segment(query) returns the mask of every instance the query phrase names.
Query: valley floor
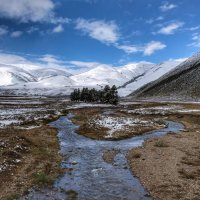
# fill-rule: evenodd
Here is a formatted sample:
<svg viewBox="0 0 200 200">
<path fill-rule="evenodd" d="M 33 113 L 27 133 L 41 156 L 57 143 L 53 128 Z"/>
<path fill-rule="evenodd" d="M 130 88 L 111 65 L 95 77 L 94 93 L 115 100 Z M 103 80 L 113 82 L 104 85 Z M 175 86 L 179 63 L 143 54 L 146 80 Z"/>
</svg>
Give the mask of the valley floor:
<svg viewBox="0 0 200 200">
<path fill-rule="evenodd" d="M 166 102 L 160 103 L 156 102 L 124 102 L 121 106 L 104 110 L 105 109 L 84 109 L 74 111 L 75 115 L 73 122 L 79 125 L 78 133 L 94 139 L 113 140 L 123 139 L 130 137 L 137 136 L 152 130 L 162 128 L 167 120 L 177 121 L 184 124 L 185 128 L 181 133 L 177 134 L 171 132 L 167 135 L 160 138 L 146 140 L 143 147 L 130 150 L 127 156 L 132 173 L 139 178 L 144 186 L 149 192 L 152 197 L 157 200 L 171 200 L 176 199 L 187 200 L 192 199 L 197 200 L 200 196 L 200 143 L 200 123 L 199 119 L 200 115 L 200 105 L 188 103 Z M 113 164 L 115 156 L 118 154 L 118 150 L 114 149 L 104 153 L 103 158 L 105 162 Z M 128 119 L 131 123 L 125 123 Z M 145 120 L 145 124 L 141 122 Z M 135 124 L 134 126 L 129 126 Z"/>
<path fill-rule="evenodd" d="M 177 199 L 198 199 L 200 195 L 200 142 L 200 124 L 199 120 L 200 114 L 200 104 L 183 103 L 153 102 L 122 102 L 117 106 L 86 104 L 80 104 L 72 105 L 66 98 L 30 98 L 0 97 L 0 159 L 0 180 L 3 180 L 4 184 L 0 184 L 0 199 L 13 199 L 26 192 L 33 185 L 50 184 L 62 171 L 59 166 L 62 157 L 58 154 L 59 146 L 57 136 L 57 130 L 46 125 L 49 121 L 56 120 L 59 116 L 64 115 L 69 112 L 74 114 L 72 121 L 79 126 L 77 132 L 84 136 L 99 140 L 119 140 L 141 135 L 149 131 L 162 128 L 167 126 L 167 120 L 182 122 L 185 126 L 185 130 L 179 134 L 170 133 L 164 137 L 146 140 L 143 147 L 130 150 L 127 156 L 131 170 L 138 177 L 154 199 L 164 199 L 168 200 Z M 115 156 L 120 152 L 116 149 L 104 152 L 103 159 L 104 161 L 112 164 Z"/>
</svg>

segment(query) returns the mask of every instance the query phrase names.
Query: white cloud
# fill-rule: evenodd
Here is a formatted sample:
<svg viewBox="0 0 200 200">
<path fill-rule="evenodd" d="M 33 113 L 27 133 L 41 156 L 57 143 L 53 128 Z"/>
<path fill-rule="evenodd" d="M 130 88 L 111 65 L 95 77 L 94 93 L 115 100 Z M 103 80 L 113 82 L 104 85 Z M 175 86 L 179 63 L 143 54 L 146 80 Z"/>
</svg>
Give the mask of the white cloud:
<svg viewBox="0 0 200 200">
<path fill-rule="evenodd" d="M 178 29 L 183 26 L 184 23 L 182 22 L 175 22 L 171 23 L 168 25 L 164 27 L 163 27 L 155 33 L 153 34 L 158 34 L 156 33 L 161 34 L 167 35 L 174 34 L 174 32 Z"/>
<path fill-rule="evenodd" d="M 61 64 L 62 64 L 65 62 L 59 59 L 55 56 L 50 54 L 45 54 L 47 55 L 44 55 L 37 60 L 44 62 L 44 63 L 48 63 Z"/>
<path fill-rule="evenodd" d="M 34 69 L 42 67 L 47 68 L 51 68 L 64 69 L 68 69 L 69 64 L 68 63 L 67 65 L 68 61 L 64 61 L 53 55 L 44 55 L 40 57 L 39 56 L 31 55 L 25 55 L 25 54 L 21 56 L 14 54 L 8 53 L 4 53 L 0 52 L 0 64 L 15 65 L 19 66 L 17 65 L 19 64 L 23 65 L 23 68 L 27 70 Z"/>
<path fill-rule="evenodd" d="M 7 27 L 1 26 L 0 27 L 0 36 L 2 36 L 8 34 L 8 32 Z"/>
<path fill-rule="evenodd" d="M 77 74 L 85 72 L 94 68 L 100 65 L 103 65 L 100 63 L 96 62 L 92 62 L 76 61 L 69 61 L 68 64 L 69 64 L 68 68 L 70 73 L 75 74 Z"/>
<path fill-rule="evenodd" d="M 64 31 L 64 29 L 63 25 L 60 24 L 53 29 L 53 33 L 60 33 Z"/>
<path fill-rule="evenodd" d="M 31 26 L 33 27 L 30 27 L 27 31 L 28 34 L 31 34 L 35 32 L 39 32 L 39 28 L 37 27 Z"/>
<path fill-rule="evenodd" d="M 76 21 L 76 28 L 77 30 L 81 30 L 83 33 L 88 35 L 92 38 L 100 41 L 101 42 L 108 44 L 113 44 L 117 42 L 119 38 L 119 35 L 118 26 L 112 21 L 107 22 L 102 20 L 86 20 L 81 18 Z"/>
<path fill-rule="evenodd" d="M 118 40 L 122 39 L 120 37 L 120 35 L 118 26 L 113 22 L 107 22 L 100 20 L 92 20 L 78 19 L 76 22 L 76 29 L 80 30 L 85 34 L 89 35 L 90 37 L 100 41 L 105 44 L 112 45 L 117 48 L 124 51 L 125 53 L 129 54 L 134 53 L 143 52 L 144 55 L 150 55 L 154 53 L 155 51 L 160 50 L 166 47 L 166 45 L 158 41 L 152 41 L 147 44 L 141 45 L 130 45 L 124 44 Z M 158 17 L 158 20 L 162 20 L 162 17 Z"/>
<path fill-rule="evenodd" d="M 64 31 L 64 27 L 60 24 L 53 29 L 53 33 L 59 33 Z"/>
<path fill-rule="evenodd" d="M 21 31 L 15 31 L 11 33 L 11 37 L 15 38 L 19 37 L 24 33 Z"/>
<path fill-rule="evenodd" d="M 188 45 L 190 46 L 196 47 L 200 48 L 200 34 L 198 33 L 194 33 L 192 37 L 192 41 L 194 41 L 190 44 Z"/>
<path fill-rule="evenodd" d="M 152 18 L 147 20 L 146 21 L 147 24 L 151 24 L 155 22 L 163 20 L 165 18 L 162 16 L 160 16 L 156 18 Z"/>
<path fill-rule="evenodd" d="M 166 45 L 158 41 L 152 41 L 150 42 L 144 46 L 144 55 L 150 55 L 154 53 L 155 51 L 164 49 L 166 46 Z"/>
<path fill-rule="evenodd" d="M 130 54 L 132 53 L 143 52 L 143 54 L 148 56 L 153 54 L 155 51 L 164 49 L 167 46 L 159 41 L 152 41 L 144 45 L 121 45 L 115 46 L 119 49 L 123 50 L 127 53 Z"/>
<path fill-rule="evenodd" d="M 177 5 L 167 2 L 164 2 L 160 7 L 161 11 L 163 12 L 168 11 L 177 7 Z"/>
<path fill-rule="evenodd" d="M 186 30 L 195 31 L 199 29 L 200 29 L 200 26 L 193 26 L 195 27 L 191 27 Z"/>
<path fill-rule="evenodd" d="M 65 23 L 69 22 L 67 18 L 59 18 L 55 17 L 55 15 L 54 11 L 55 5 L 52 0 L 0 0 L 0 16 L 11 19 L 15 19 L 20 21 L 21 22 L 41 22 L 60 23 Z"/>
<path fill-rule="evenodd" d="M 71 62 L 67 62 L 73 65 L 77 66 L 81 68 L 86 68 L 84 67 L 90 68 L 94 68 L 92 67 L 96 66 L 100 64 L 96 62 L 90 62 L 76 61 L 69 61 Z"/>
<path fill-rule="evenodd" d="M 138 46 L 132 45 L 119 45 L 115 46 L 119 49 L 120 49 L 124 51 L 129 54 L 134 53 L 138 53 L 136 52 L 142 51 L 142 48 Z"/>
<path fill-rule="evenodd" d="M 0 63 L 3 64 L 10 64 L 19 63 L 23 63 L 27 61 L 25 58 L 17 55 L 12 54 L 0 53 Z"/>
</svg>

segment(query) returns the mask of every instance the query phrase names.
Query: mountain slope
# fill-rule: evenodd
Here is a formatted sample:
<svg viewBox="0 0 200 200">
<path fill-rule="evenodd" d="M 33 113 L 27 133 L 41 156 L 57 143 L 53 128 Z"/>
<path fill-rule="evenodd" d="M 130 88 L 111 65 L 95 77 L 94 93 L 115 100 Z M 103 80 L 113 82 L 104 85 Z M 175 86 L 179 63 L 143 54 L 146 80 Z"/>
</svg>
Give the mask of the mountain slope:
<svg viewBox="0 0 200 200">
<path fill-rule="evenodd" d="M 141 87 L 159 78 L 163 75 L 168 72 L 172 69 L 176 67 L 182 61 L 168 61 L 155 65 L 149 64 L 143 65 L 145 64 L 138 64 L 136 67 L 135 71 L 137 72 L 133 78 L 121 86 L 118 91 L 120 96 L 126 96 L 130 94 Z M 141 73 L 138 73 L 139 72 Z"/>
<path fill-rule="evenodd" d="M 157 80 L 148 85 L 146 85 L 142 88 L 130 95 L 139 98 L 157 99 L 176 100 L 193 100 L 200 99 L 200 53 L 199 53 L 194 56 L 190 58 L 176 67 L 176 68 L 163 76 Z"/>
<path fill-rule="evenodd" d="M 89 86 L 94 87 L 106 85 L 114 85 L 119 86 L 124 83 L 129 79 L 121 73 L 117 71 L 118 70 L 114 68 L 106 65 L 101 65 L 87 72 L 69 77 L 76 82 L 77 82 L 77 85 L 85 86 Z"/>
<path fill-rule="evenodd" d="M 99 89 L 106 85 L 115 85 L 118 87 L 119 95 L 122 96 L 126 96 L 130 94 L 139 88 L 161 77 L 165 73 L 172 69 L 180 63 L 180 61 L 168 61 L 158 65 L 146 62 L 133 63 L 120 67 L 112 67 L 108 65 L 99 65 L 93 69 L 83 73 L 76 75 L 71 75 L 67 69 L 59 68 L 49 68 L 49 67 L 25 64 L 21 64 L 5 65 L 0 65 L 0 73 L 1 77 L 0 82 L 0 94 L 25 95 L 69 95 L 72 90 L 76 88 L 88 87 L 90 88 L 94 87 Z"/>
<path fill-rule="evenodd" d="M 23 69 L 24 70 L 28 72 L 34 76 L 35 78 L 39 80 L 55 76 L 71 76 L 71 75 L 66 69 L 62 68 L 49 67 L 43 66 L 41 68 L 41 66 L 26 64 L 13 64 L 13 65 Z"/>
<path fill-rule="evenodd" d="M 8 65 L 0 64 L 0 75 L 1 79 L 0 80 L 0 86 L 11 85 L 20 84 L 18 83 L 32 82 L 36 81 L 36 78 L 26 71 L 18 67 L 16 67 Z"/>
</svg>

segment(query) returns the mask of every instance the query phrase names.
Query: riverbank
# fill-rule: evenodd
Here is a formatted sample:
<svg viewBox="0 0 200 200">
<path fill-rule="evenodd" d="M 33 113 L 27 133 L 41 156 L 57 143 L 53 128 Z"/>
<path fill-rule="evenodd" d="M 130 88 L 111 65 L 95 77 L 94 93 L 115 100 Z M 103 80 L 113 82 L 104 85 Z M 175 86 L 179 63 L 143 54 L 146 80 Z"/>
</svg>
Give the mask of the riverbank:
<svg viewBox="0 0 200 200">
<path fill-rule="evenodd" d="M 57 130 L 53 128 L 46 125 L 41 127 L 28 130 L 23 130 L 14 128 L 0 129 L 0 178 L 1 182 L 0 187 L 0 199 L 4 200 L 12 199 L 16 199 L 21 196 L 27 193 L 31 187 L 36 186 L 51 186 L 56 177 L 58 177 L 62 172 L 60 166 L 61 156 L 58 154 L 59 150 L 59 145 L 57 139 Z"/>
<path fill-rule="evenodd" d="M 200 130 L 199 115 L 186 115 L 182 116 L 178 115 L 170 117 L 174 120 L 178 120 L 186 126 L 186 130 L 180 134 L 177 135 L 172 133 L 158 139 L 152 139 L 145 141 L 144 146 L 140 148 L 130 150 L 127 157 L 129 162 L 130 167 L 134 175 L 136 175 L 141 181 L 144 186 L 155 200 L 172 200 L 176 199 L 187 200 L 192 199 L 197 200 L 200 196 L 200 150 Z"/>
</svg>

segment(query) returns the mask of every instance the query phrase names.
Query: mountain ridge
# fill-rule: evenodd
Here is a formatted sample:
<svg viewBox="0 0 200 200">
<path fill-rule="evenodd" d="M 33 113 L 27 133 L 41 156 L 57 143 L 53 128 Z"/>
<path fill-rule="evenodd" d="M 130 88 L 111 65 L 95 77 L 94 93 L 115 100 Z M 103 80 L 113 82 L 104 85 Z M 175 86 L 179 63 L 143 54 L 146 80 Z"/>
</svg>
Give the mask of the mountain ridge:
<svg viewBox="0 0 200 200">
<path fill-rule="evenodd" d="M 27 81 L 23 79 L 20 82 L 20 78 L 14 80 L 13 81 L 11 77 L 10 83 L 15 82 L 9 85 L 9 82 L 3 85 L 0 80 L 1 91 L 9 91 L 15 95 L 26 94 L 24 91 L 27 91 L 27 96 L 28 95 L 37 95 L 37 89 L 39 95 L 68 95 L 75 88 L 89 87 L 91 88 L 93 87 L 99 89 L 106 85 L 115 85 L 118 87 L 119 95 L 122 96 L 126 96 L 141 87 L 146 83 L 148 83 L 158 78 L 168 71 L 176 66 L 181 62 L 173 61 L 168 61 L 163 63 L 157 64 L 146 62 L 130 63 L 126 65 L 118 67 L 114 67 L 110 65 L 100 64 L 95 66 L 94 68 L 82 73 L 74 75 L 70 74 L 67 69 L 48 67 L 50 66 L 44 67 L 32 65 L 16 64 L 10 65 L 10 67 L 8 68 L 19 69 L 19 72 L 23 73 L 32 77 L 32 79 Z M 3 68 L 2 68 L 0 64 L 0 73 Z M 63 87 L 65 89 L 62 91 Z"/>
</svg>

